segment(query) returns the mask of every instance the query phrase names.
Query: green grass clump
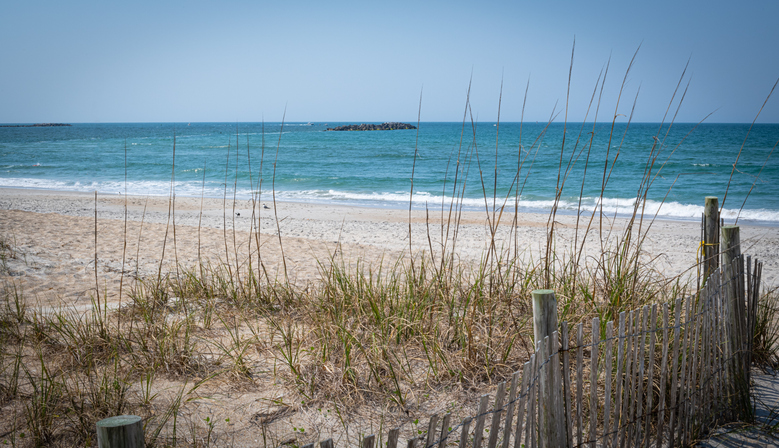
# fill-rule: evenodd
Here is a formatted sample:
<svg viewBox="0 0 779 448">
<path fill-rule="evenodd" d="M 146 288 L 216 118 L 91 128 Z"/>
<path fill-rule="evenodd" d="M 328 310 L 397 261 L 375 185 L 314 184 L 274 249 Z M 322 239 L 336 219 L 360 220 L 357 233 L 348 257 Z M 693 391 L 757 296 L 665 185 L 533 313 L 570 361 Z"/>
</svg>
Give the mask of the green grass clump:
<svg viewBox="0 0 779 448">
<path fill-rule="evenodd" d="M 6 235 L 0 233 L 0 274 L 8 273 L 8 261 L 17 258 L 17 252 L 14 247 L 13 241 L 9 239 Z"/>
</svg>

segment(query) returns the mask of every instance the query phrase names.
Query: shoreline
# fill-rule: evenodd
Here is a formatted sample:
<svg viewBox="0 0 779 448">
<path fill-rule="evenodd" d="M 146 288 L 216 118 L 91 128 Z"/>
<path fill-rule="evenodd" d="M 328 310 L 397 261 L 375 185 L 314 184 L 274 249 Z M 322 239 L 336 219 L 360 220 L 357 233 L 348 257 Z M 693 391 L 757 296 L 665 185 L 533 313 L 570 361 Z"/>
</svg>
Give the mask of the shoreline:
<svg viewBox="0 0 779 448">
<path fill-rule="evenodd" d="M 276 200 L 276 204 L 285 204 L 288 208 L 295 205 L 328 208 L 337 208 L 375 210 L 388 213 L 408 213 L 408 202 L 397 207 L 395 202 L 389 201 L 385 203 L 360 202 L 350 203 L 345 201 L 329 200 L 298 200 L 283 199 Z M 94 191 L 65 190 L 31 187 L 14 187 L 0 186 L 0 210 L 4 205 L 1 201 L 8 196 L 59 196 L 94 199 Z M 779 221 L 754 220 L 739 218 L 740 226 L 763 228 L 779 228 Z M 212 204 L 219 201 L 223 201 L 223 197 L 213 196 L 197 196 L 176 194 L 176 203 L 205 200 Z M 653 221 L 658 222 L 699 224 L 699 218 L 659 215 Z M 519 215 L 526 217 L 548 217 L 550 211 L 537 208 L 520 207 Z M 165 201 L 169 200 L 169 195 L 142 195 L 129 193 L 126 197 L 135 200 L 147 198 L 152 201 Z M 623 213 L 603 212 L 604 219 L 619 221 L 629 219 L 631 214 Z M 479 215 L 485 213 L 484 206 L 475 207 L 468 205 L 462 205 L 463 213 Z M 122 198 L 122 203 L 126 195 L 120 192 L 114 193 L 98 193 L 99 200 Z M 576 217 L 576 211 L 565 209 L 558 209 L 557 216 Z M 425 207 L 414 203 L 411 208 L 412 212 L 421 213 L 425 212 Z M 252 199 L 238 196 L 234 202 L 244 204 L 251 203 Z M 431 213 L 440 212 L 440 202 L 436 202 L 428 209 Z M 513 215 L 513 207 L 509 200 L 506 205 L 504 214 Z M 580 215 L 583 219 L 588 219 L 592 212 L 584 209 Z M 266 194 L 266 198 L 259 202 L 267 204 L 273 202 L 270 194 Z M 232 197 L 227 197 L 227 203 L 232 206 L 233 201 Z M 651 214 L 647 213 L 647 219 L 651 219 Z"/>
</svg>

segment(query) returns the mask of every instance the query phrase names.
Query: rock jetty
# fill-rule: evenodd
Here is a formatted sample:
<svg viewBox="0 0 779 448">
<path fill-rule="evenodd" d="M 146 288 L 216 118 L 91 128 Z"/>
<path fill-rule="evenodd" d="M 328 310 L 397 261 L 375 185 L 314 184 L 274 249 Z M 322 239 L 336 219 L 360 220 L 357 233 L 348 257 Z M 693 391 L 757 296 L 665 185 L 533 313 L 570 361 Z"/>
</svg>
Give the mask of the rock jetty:
<svg viewBox="0 0 779 448">
<path fill-rule="evenodd" d="M 41 123 L 37 124 L 17 125 L 0 125 L 0 127 L 52 127 L 71 126 L 70 124 L 56 123 Z"/>
<path fill-rule="evenodd" d="M 327 128 L 326 131 L 365 131 L 388 130 L 418 129 L 414 126 L 409 124 L 396 122 L 387 122 L 380 124 L 360 124 L 340 126 L 333 128 Z"/>
</svg>

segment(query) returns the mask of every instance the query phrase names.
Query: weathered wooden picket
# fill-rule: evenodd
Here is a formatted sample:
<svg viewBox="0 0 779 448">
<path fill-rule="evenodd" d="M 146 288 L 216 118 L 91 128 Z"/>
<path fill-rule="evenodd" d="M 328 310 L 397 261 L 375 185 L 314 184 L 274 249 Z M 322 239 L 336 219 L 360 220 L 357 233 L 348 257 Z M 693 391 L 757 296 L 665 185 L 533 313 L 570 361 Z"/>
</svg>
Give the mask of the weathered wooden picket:
<svg viewBox="0 0 779 448">
<path fill-rule="evenodd" d="M 395 448 L 404 444 L 408 448 L 481 448 L 486 441 L 486 448 L 625 447 L 686 446 L 714 425 L 742 417 L 749 412 L 749 388 L 752 345 L 760 286 L 762 263 L 740 254 L 737 229 L 722 228 L 722 265 L 707 262 L 703 285 L 697 294 L 671 303 L 658 304 L 619 314 L 614 321 L 603 322 L 595 317 L 587 328 L 580 323 L 571 329 L 566 321 L 557 326 L 556 307 L 553 291 L 541 290 L 533 292 L 536 351 L 510 381 L 499 384 L 494 397 L 480 396 L 477 414 L 453 425 L 451 414 L 434 414 L 429 419 L 426 433 L 402 434 L 401 428 L 392 429 L 385 436 L 369 435 L 363 439 L 360 448 Z M 320 448 L 334 448 L 333 439 L 319 442 Z M 316 448 L 312 442 L 302 448 Z"/>
</svg>

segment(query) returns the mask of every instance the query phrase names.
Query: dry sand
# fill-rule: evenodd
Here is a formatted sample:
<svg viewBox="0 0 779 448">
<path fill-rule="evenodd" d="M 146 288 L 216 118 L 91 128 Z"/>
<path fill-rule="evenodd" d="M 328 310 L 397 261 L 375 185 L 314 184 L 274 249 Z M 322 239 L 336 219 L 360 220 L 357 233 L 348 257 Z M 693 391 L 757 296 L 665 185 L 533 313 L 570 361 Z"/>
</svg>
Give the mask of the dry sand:
<svg viewBox="0 0 779 448">
<path fill-rule="evenodd" d="M 320 263 L 326 263 L 335 252 L 352 263 L 359 258 L 374 266 L 383 260 L 394 260 L 409 248 L 409 211 L 330 205 L 263 201 L 256 209 L 260 217 L 252 219 L 252 202 L 215 199 L 204 199 L 196 198 L 176 198 L 174 219 L 168 216 L 173 204 L 167 197 L 128 197 L 126 222 L 124 196 L 93 194 L 0 188 L 0 237 L 11 243 L 18 256 L 7 261 L 0 273 L 0 283 L 20 288 L 27 299 L 44 312 L 65 305 L 82 310 L 89 308 L 97 284 L 102 298 L 117 306 L 120 282 L 132 276 L 148 277 L 158 274 L 164 246 L 163 272 L 175 272 L 176 266 L 195 267 L 199 258 L 216 262 L 235 263 L 236 252 L 241 263 L 251 250 L 275 275 L 283 275 L 279 230 L 288 276 L 298 285 L 316 281 Z M 219 429 L 229 433 L 234 446 L 252 445 L 257 438 L 257 421 L 283 420 L 288 435 L 297 424 L 325 432 L 327 426 L 338 426 L 338 420 L 319 409 L 299 409 L 293 419 L 287 406 L 275 405 L 291 394 L 289 388 L 272 380 L 245 393 L 232 387 L 213 385 L 207 399 L 191 400 L 185 412 L 196 420 L 206 414 L 221 419 Z M 700 240 L 700 223 L 656 220 L 652 226 L 643 248 L 664 274 L 692 277 Z M 546 241 L 548 215 L 521 214 L 515 236 L 510 232 L 513 216 L 504 215 L 495 239 L 498 247 L 510 247 L 516 237 L 524 259 L 539 259 Z M 779 227 L 742 226 L 742 250 L 764 262 L 763 285 L 775 286 L 779 277 Z M 490 233 L 485 212 L 464 212 L 459 229 L 456 252 L 462 261 L 478 262 L 488 245 Z M 413 210 L 411 218 L 412 225 L 411 242 L 414 251 L 441 252 L 441 209 L 429 211 Z M 576 216 L 557 216 L 557 249 L 569 247 L 575 236 Z M 598 225 L 597 220 L 588 238 L 585 259 L 599 250 Z M 619 219 L 602 225 L 616 234 L 622 232 L 626 220 Z M 260 221 L 260 254 L 249 229 Z M 477 392 L 449 392 L 444 396 L 448 400 L 460 400 Z M 380 410 L 369 406 L 359 412 L 380 417 Z M 431 402 L 417 410 L 439 408 L 447 404 Z"/>
</svg>

